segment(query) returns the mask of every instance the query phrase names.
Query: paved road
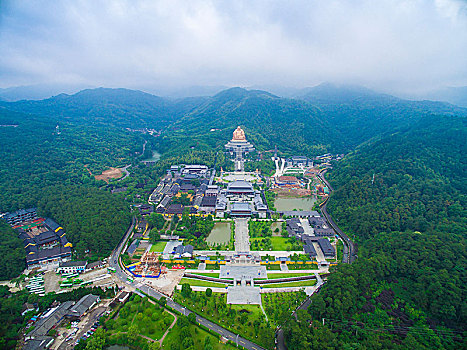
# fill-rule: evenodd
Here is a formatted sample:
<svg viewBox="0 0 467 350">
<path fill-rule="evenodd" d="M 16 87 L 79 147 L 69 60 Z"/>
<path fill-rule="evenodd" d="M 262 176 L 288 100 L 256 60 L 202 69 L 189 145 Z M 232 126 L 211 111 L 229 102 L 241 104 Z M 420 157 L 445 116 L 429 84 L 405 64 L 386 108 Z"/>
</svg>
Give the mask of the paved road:
<svg viewBox="0 0 467 350">
<path fill-rule="evenodd" d="M 344 232 L 340 229 L 331 216 L 327 213 L 327 199 L 320 207 L 321 211 L 326 218 L 328 222 L 337 233 L 342 239 L 344 243 L 344 247 L 343 262 L 346 263 L 350 263 L 354 262 L 357 257 L 357 247 Z M 334 191 L 332 187 L 324 177 L 326 170 L 321 173 L 317 176 L 328 186 L 330 192 Z"/>
<path fill-rule="evenodd" d="M 125 236 L 120 242 L 117 247 L 111 255 L 110 266 L 114 267 L 116 270 L 115 276 L 119 278 L 121 282 L 136 289 L 136 292 L 144 293 L 158 300 L 162 297 L 167 297 L 148 286 L 141 283 L 131 283 L 127 280 L 127 276 L 120 267 L 118 263 L 118 258 L 122 250 L 124 243 L 132 232 L 135 222 L 134 217 L 132 223 Z M 265 350 L 264 348 L 232 332 L 227 330 L 208 320 L 198 315 L 196 315 L 197 322 L 224 337 L 249 350 Z M 175 302 L 171 298 L 167 298 L 167 306 L 185 315 L 193 313 L 181 305 Z"/>
</svg>

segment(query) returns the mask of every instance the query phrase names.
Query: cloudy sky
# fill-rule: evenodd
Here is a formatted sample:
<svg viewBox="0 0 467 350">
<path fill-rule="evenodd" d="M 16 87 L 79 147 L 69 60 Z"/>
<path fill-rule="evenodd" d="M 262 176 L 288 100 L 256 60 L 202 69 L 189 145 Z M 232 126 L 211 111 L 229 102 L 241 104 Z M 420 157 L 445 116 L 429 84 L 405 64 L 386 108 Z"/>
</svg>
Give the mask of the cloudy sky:
<svg viewBox="0 0 467 350">
<path fill-rule="evenodd" d="M 458 0 L 329 0 L 277 1 L 269 0 L 201 1 L 155 0 L 81 1 L 0 0 L 0 87 L 48 83 L 81 84 L 96 86 L 139 88 L 151 86 L 183 87 L 193 85 L 255 86 L 278 85 L 296 87 L 312 86 L 324 81 L 357 84 L 386 91 L 416 91 L 448 86 L 467 85 L 467 2 Z"/>
</svg>

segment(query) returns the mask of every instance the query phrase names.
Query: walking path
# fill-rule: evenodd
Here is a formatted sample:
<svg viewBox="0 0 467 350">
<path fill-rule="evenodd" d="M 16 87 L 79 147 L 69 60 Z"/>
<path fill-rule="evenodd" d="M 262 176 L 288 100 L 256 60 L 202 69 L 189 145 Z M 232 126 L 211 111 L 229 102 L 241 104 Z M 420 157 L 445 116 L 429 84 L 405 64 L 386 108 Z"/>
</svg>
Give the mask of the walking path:
<svg viewBox="0 0 467 350">
<path fill-rule="evenodd" d="M 174 320 L 167 330 L 166 331 L 162 337 L 159 341 L 159 342 L 162 347 L 163 342 L 165 338 L 169 332 L 175 325 L 178 319 L 178 317 L 173 313 L 167 310 L 165 310 L 169 313 L 174 316 Z"/>
<path fill-rule="evenodd" d="M 240 218 L 239 219 L 235 219 L 235 249 L 237 253 L 240 252 L 249 252 L 250 250 L 250 246 L 248 228 L 248 219 Z"/>
</svg>

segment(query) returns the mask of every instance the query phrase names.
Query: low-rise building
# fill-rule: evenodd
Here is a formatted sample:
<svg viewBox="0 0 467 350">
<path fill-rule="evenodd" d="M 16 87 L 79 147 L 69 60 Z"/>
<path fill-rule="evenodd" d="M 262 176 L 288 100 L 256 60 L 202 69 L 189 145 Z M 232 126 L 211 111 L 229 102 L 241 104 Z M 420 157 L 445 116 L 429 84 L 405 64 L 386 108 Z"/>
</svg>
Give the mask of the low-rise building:
<svg viewBox="0 0 467 350">
<path fill-rule="evenodd" d="M 86 269 L 86 271 L 91 271 L 97 269 L 103 268 L 105 265 L 105 263 L 104 262 L 99 260 L 99 261 L 94 262 L 87 264 Z"/>
<path fill-rule="evenodd" d="M 67 316 L 71 317 L 80 318 L 87 312 L 95 306 L 100 301 L 100 297 L 95 295 L 89 294 L 83 297 L 75 304 L 70 307 Z"/>
<path fill-rule="evenodd" d="M 16 211 L 12 213 L 6 213 L 3 215 L 3 219 L 9 224 L 13 227 L 24 222 L 32 221 L 38 218 L 37 213 L 37 209 L 35 208 L 29 208 L 27 209 L 21 209 Z"/>
<path fill-rule="evenodd" d="M 182 246 L 184 245 L 178 245 L 180 246 L 175 247 L 174 254 L 184 258 L 191 258 L 193 255 L 193 246 L 191 245 Z"/>
<path fill-rule="evenodd" d="M 236 196 L 241 195 L 250 196 L 254 196 L 255 192 L 253 188 L 253 185 L 249 182 L 241 180 L 237 180 L 228 184 L 227 191 L 227 196 Z"/>
<path fill-rule="evenodd" d="M 61 274 L 70 273 L 81 273 L 85 272 L 87 264 L 87 261 L 65 261 L 67 262 L 62 262 L 60 263 L 58 268 L 57 268 L 56 272 Z"/>
<path fill-rule="evenodd" d="M 16 228 L 18 235 L 23 241 L 24 248 L 26 252 L 26 260 L 28 268 L 63 261 L 68 261 L 71 257 L 71 252 L 72 244 L 67 240 L 65 230 L 50 218 L 45 219 L 41 218 L 33 221 L 19 224 Z"/>
<path fill-rule="evenodd" d="M 322 251 L 324 256 L 327 257 L 334 257 L 335 255 L 335 250 L 333 246 L 331 244 L 328 239 L 322 238 L 318 240 L 318 242 L 319 246 Z"/>
<path fill-rule="evenodd" d="M 252 210 L 250 204 L 245 202 L 233 202 L 231 206 L 230 215 L 233 217 L 250 217 L 252 213 Z"/>
</svg>

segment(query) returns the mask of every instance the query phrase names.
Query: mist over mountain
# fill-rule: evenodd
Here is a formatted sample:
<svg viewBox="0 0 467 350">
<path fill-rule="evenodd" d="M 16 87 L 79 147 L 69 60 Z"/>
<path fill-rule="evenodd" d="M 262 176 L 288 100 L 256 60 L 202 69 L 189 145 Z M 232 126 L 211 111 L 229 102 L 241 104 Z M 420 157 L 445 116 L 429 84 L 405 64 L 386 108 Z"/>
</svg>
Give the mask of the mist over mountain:
<svg viewBox="0 0 467 350">
<path fill-rule="evenodd" d="M 259 149 L 266 150 L 278 146 L 288 152 L 299 150 L 305 154 L 311 154 L 333 150 L 343 152 L 382 133 L 390 133 L 410 125 L 426 115 L 435 114 L 467 116 L 467 110 L 444 102 L 406 100 L 357 86 L 339 86 L 327 83 L 311 88 L 300 90 L 295 98 L 282 98 L 267 91 L 238 88 L 226 89 L 210 97 L 164 98 L 137 90 L 100 88 L 83 90 L 73 95 L 61 94 L 44 100 L 34 101 L 0 102 L 5 108 L 21 112 L 41 115 L 45 118 L 52 116 L 57 119 L 82 121 L 88 123 L 101 123 L 132 128 L 148 127 L 163 130 L 163 136 L 179 140 L 185 138 L 218 145 L 230 137 L 231 130 L 238 125 L 244 126 L 252 141 L 258 145 Z"/>
</svg>

